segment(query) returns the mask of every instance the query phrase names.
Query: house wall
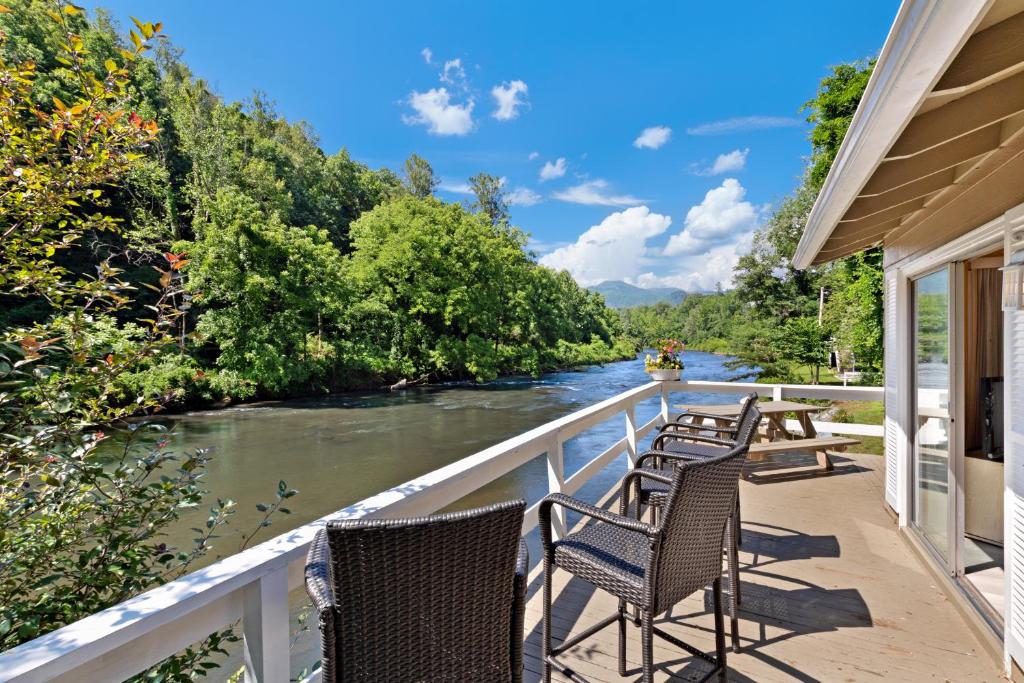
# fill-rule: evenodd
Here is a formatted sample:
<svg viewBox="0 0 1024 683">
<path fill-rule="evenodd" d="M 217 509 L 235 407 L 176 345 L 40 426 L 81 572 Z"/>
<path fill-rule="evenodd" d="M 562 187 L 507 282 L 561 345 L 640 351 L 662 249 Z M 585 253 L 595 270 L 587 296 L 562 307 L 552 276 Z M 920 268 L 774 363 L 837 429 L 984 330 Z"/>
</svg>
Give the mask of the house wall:
<svg viewBox="0 0 1024 683">
<path fill-rule="evenodd" d="M 912 456 L 915 418 L 912 413 L 912 371 L 913 367 L 910 280 L 950 263 L 967 259 L 1002 247 L 1007 263 L 1015 250 L 1024 250 L 1024 203 L 980 225 L 956 221 L 911 246 L 907 243 L 895 246 L 896 255 L 890 258 L 888 244 L 885 274 L 885 356 L 886 501 L 897 513 L 901 527 L 909 526 L 912 501 Z M 1009 671 L 1011 657 L 1019 664 L 1024 661 L 1024 311 L 1005 311 L 1004 315 L 1005 427 L 1004 535 L 1005 539 L 1006 611 L 1003 615 L 1006 664 Z M 1015 602 L 1021 609 L 1013 610 Z"/>
</svg>

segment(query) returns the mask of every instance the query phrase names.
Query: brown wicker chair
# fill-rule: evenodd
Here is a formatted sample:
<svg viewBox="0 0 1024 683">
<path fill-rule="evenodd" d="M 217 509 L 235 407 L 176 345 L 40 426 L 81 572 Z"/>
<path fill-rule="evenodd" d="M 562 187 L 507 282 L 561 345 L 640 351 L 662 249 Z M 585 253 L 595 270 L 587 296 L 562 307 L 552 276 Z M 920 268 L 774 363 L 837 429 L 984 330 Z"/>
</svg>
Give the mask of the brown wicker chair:
<svg viewBox="0 0 1024 683">
<path fill-rule="evenodd" d="M 667 472 L 675 463 L 717 457 L 740 445 L 749 447 L 757 431 L 762 416 L 756 408 L 757 394 L 746 396 L 740 412 L 733 424 L 730 438 L 711 437 L 693 432 L 673 431 L 661 431 L 652 444 L 653 448 L 640 456 L 636 464 L 637 469 L 653 472 Z M 737 492 L 735 511 L 729 522 L 726 546 L 729 582 L 729 606 L 731 643 L 734 653 L 740 650 L 738 620 L 738 610 L 741 599 L 739 572 L 738 548 L 741 543 L 741 510 L 740 499 Z M 669 486 L 663 482 L 651 477 L 635 479 L 636 515 L 638 519 L 642 516 L 643 506 L 651 506 L 654 519 L 668 497 Z"/>
<path fill-rule="evenodd" d="M 635 606 L 639 612 L 644 683 L 653 682 L 653 634 L 714 665 L 706 679 L 716 674 L 724 681 L 726 673 L 726 650 L 721 598 L 722 550 L 726 524 L 734 508 L 738 480 L 747 449 L 741 445 L 716 458 L 679 463 L 671 474 L 641 470 L 630 470 L 623 482 L 619 515 L 560 494 L 545 496 L 538 509 L 544 553 L 543 630 L 544 681 L 550 681 L 552 665 L 572 679 L 573 672 L 558 662 L 556 656 L 615 621 L 619 626 L 619 674 L 626 675 L 625 663 L 627 604 Z M 551 642 L 551 578 L 557 566 L 619 598 L 618 612 L 553 648 Z M 652 620 L 707 584 L 712 584 L 716 638 L 716 656 L 711 656 L 655 627 Z M 670 485 L 659 523 L 655 526 L 628 516 L 628 489 L 636 478 L 654 478 Z M 559 505 L 599 521 L 557 541 L 552 539 L 551 518 L 553 505 Z"/>
<path fill-rule="evenodd" d="M 322 679 L 325 683 L 397 681 L 521 681 L 528 558 L 521 536 L 525 501 L 510 501 L 472 510 L 412 519 L 381 519 L 332 522 L 317 534 L 309 551 L 305 573 L 306 588 L 317 611 L 322 642 Z"/>
</svg>

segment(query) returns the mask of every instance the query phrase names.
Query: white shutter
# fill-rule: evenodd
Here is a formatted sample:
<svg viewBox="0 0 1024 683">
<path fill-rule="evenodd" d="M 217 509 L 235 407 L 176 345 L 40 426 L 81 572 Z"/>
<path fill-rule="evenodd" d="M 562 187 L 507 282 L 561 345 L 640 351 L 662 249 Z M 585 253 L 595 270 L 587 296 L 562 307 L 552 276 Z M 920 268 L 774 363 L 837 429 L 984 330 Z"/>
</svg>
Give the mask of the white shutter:
<svg viewBox="0 0 1024 683">
<path fill-rule="evenodd" d="M 1005 483 L 1004 510 L 1005 566 L 1008 596 L 1004 618 L 1006 647 L 1008 652 L 1018 664 L 1024 666 L 1024 311 L 1005 311 L 1004 316 L 1004 411 Z M 1004 254 L 1008 262 L 1013 252 L 1024 249 L 1024 207 L 1018 207 L 1005 215 L 1009 219 Z"/>
<path fill-rule="evenodd" d="M 898 316 L 897 277 L 895 272 L 885 274 L 884 287 L 884 357 L 885 461 L 885 500 L 894 510 L 898 510 L 898 482 L 900 426 L 900 409 L 898 389 L 898 378 L 900 373 L 899 334 L 897 326 L 904 323 L 903 316 Z"/>
</svg>

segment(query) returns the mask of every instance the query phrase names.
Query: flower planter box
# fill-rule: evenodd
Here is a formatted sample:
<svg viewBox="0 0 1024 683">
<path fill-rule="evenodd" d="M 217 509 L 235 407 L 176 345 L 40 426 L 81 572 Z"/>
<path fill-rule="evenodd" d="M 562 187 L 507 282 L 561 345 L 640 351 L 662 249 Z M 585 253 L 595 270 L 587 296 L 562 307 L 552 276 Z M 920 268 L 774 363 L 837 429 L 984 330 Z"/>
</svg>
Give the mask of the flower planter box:
<svg viewBox="0 0 1024 683">
<path fill-rule="evenodd" d="M 654 369 L 649 371 L 648 371 L 652 379 L 656 381 L 670 381 L 679 380 L 681 377 L 682 369 Z"/>
</svg>

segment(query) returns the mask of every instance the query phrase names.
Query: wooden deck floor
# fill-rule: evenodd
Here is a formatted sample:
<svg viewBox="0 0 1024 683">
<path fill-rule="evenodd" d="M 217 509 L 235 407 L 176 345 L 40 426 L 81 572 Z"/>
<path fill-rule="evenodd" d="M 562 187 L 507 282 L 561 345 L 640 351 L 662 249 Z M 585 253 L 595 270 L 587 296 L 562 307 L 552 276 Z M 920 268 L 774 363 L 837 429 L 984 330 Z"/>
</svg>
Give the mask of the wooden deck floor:
<svg viewBox="0 0 1024 683">
<path fill-rule="evenodd" d="M 892 518 L 883 507 L 881 458 L 871 455 L 844 454 L 835 458 L 836 470 L 829 474 L 779 466 L 816 464 L 814 457 L 782 456 L 790 460 L 754 466 L 754 480 L 741 483 L 744 521 L 741 555 L 741 654 L 729 654 L 729 681 L 1003 681 L 996 661 L 989 655 L 898 533 Z M 559 641 L 615 611 L 615 600 L 559 570 L 556 574 L 553 629 Z M 560 658 L 586 680 L 610 682 L 639 680 L 639 629 L 631 629 L 627 651 L 632 674 L 623 679 L 617 675 L 615 626 L 611 626 Z M 711 595 L 695 594 L 675 608 L 662 627 L 707 651 L 713 651 L 713 622 L 706 605 Z M 531 582 L 526 627 L 526 681 L 540 680 L 541 577 L 536 569 Z M 655 637 L 655 662 L 661 666 L 656 680 L 679 681 L 699 679 L 708 667 Z M 553 680 L 566 680 L 556 673 Z"/>
</svg>

